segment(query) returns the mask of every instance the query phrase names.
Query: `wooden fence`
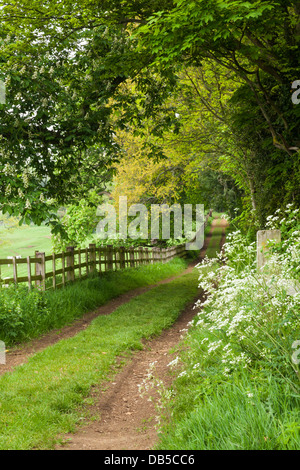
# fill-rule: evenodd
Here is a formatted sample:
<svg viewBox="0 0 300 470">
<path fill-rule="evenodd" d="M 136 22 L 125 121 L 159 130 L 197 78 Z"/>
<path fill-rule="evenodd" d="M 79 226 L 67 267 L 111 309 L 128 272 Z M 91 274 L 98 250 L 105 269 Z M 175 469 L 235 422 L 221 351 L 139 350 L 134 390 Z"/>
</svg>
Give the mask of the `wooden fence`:
<svg viewBox="0 0 300 470">
<path fill-rule="evenodd" d="M 183 244 L 167 248 L 151 247 L 114 247 L 110 245 L 102 247 L 98 247 L 94 244 L 90 244 L 88 248 L 82 249 L 76 249 L 73 247 L 68 247 L 66 252 L 56 254 L 46 255 L 45 253 L 36 251 L 34 256 L 29 256 L 25 258 L 15 256 L 4 259 L 0 259 L 0 288 L 15 284 L 27 283 L 30 290 L 33 285 L 41 290 L 54 289 L 65 286 L 69 282 L 86 278 L 91 274 L 100 274 L 104 272 L 109 271 L 159 262 L 165 263 L 171 260 L 175 257 L 184 257 L 186 252 L 186 243 Z M 6 276 L 1 277 L 1 267 L 12 266 L 12 275 L 8 277 Z M 212 209 L 210 209 L 205 218 L 203 226 L 206 227 L 209 218 L 212 214 Z M 22 271 L 21 275 L 17 271 Z"/>
<path fill-rule="evenodd" d="M 68 247 L 66 251 L 58 254 L 47 255 L 44 253 L 36 251 L 34 256 L 25 258 L 21 258 L 15 256 L 8 259 L 0 259 L 0 280 L 2 286 L 7 286 L 13 284 L 27 283 L 30 290 L 33 285 L 42 290 L 59 288 L 76 279 L 84 279 L 89 275 L 114 270 L 121 269 L 159 262 L 165 263 L 176 257 L 183 257 L 186 251 L 185 244 L 180 245 L 167 248 L 145 247 L 132 247 L 128 248 L 122 247 L 115 248 L 112 246 L 98 247 L 94 244 L 90 244 L 88 249 L 76 249 L 73 247 Z M 12 265 L 13 276 L 1 278 L 1 266 Z M 21 276 L 18 274 L 18 270 L 23 271 Z"/>
</svg>

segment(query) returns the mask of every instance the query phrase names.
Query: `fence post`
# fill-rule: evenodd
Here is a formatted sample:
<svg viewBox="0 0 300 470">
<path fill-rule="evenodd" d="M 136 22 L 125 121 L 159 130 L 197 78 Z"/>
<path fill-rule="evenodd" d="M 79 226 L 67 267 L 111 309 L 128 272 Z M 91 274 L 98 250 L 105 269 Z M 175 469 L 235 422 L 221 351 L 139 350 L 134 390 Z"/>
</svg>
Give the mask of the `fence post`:
<svg viewBox="0 0 300 470">
<path fill-rule="evenodd" d="M 74 247 L 72 246 L 70 246 L 66 248 L 66 249 L 68 253 L 67 260 L 67 268 L 72 268 L 67 271 L 67 281 L 73 281 L 75 280 L 74 261 Z"/>
<path fill-rule="evenodd" d="M 89 251 L 88 248 L 85 248 L 85 260 L 86 272 L 86 276 L 88 276 L 90 272 L 89 259 L 90 259 L 89 255 Z"/>
<path fill-rule="evenodd" d="M 79 247 L 78 252 L 78 260 L 79 270 L 78 275 L 79 273 L 79 279 L 81 279 L 82 275 L 82 269 L 81 254 L 81 250 Z"/>
<path fill-rule="evenodd" d="M 114 248 L 115 262 L 115 270 L 120 269 L 120 253 L 119 248 L 115 247 L 117 248 Z"/>
<path fill-rule="evenodd" d="M 107 245 L 107 270 L 113 270 L 113 245 Z"/>
<path fill-rule="evenodd" d="M 14 282 L 17 287 L 18 281 L 17 270 L 16 257 L 17 256 L 13 256 L 12 258 L 13 264 L 13 272 Z"/>
<path fill-rule="evenodd" d="M 120 265 L 120 269 L 125 269 L 125 247 L 123 246 L 122 245 L 119 249 L 119 257 Z"/>
<path fill-rule="evenodd" d="M 65 285 L 65 253 L 63 250 L 62 255 L 61 261 L 62 263 L 62 283 L 64 287 Z"/>
<path fill-rule="evenodd" d="M 90 260 L 91 264 L 90 268 L 90 272 L 93 273 L 96 271 L 96 244 L 89 244 L 90 254 Z"/>
<path fill-rule="evenodd" d="M 139 247 L 138 250 L 139 254 L 139 258 L 137 259 L 139 259 L 139 263 L 137 264 L 142 265 L 143 263 L 143 247 Z"/>
<path fill-rule="evenodd" d="M 107 246 L 103 246 L 102 248 L 102 252 L 104 260 L 104 266 L 103 270 L 105 273 L 108 269 L 108 264 L 107 266 L 108 258 L 107 256 L 108 250 Z"/>
<path fill-rule="evenodd" d="M 149 264 L 149 251 L 148 247 L 145 247 L 145 260 L 146 264 Z"/>
<path fill-rule="evenodd" d="M 45 281 L 46 277 L 45 266 L 45 253 L 40 252 L 36 251 L 35 253 L 35 257 L 39 259 L 39 261 L 35 263 L 35 275 L 37 276 L 41 276 L 41 280 L 36 280 L 36 287 L 45 290 Z"/>
<path fill-rule="evenodd" d="M 52 264 L 53 278 L 52 285 L 53 283 L 53 288 L 55 291 L 56 287 L 56 254 L 54 253 L 52 253 Z"/>
<path fill-rule="evenodd" d="M 281 231 L 279 230 L 262 230 L 257 232 L 257 269 L 259 270 L 264 266 L 266 262 L 267 242 L 269 240 L 273 240 L 279 243 L 280 243 L 281 239 Z"/>
<path fill-rule="evenodd" d="M 130 267 L 134 267 L 135 265 L 135 255 L 134 246 L 132 246 L 129 248 L 130 260 Z"/>
<path fill-rule="evenodd" d="M 28 256 L 27 259 L 27 271 L 28 283 L 28 287 L 30 291 L 32 288 L 32 286 L 31 281 L 32 283 L 31 276 L 31 267 L 30 256 Z"/>
</svg>

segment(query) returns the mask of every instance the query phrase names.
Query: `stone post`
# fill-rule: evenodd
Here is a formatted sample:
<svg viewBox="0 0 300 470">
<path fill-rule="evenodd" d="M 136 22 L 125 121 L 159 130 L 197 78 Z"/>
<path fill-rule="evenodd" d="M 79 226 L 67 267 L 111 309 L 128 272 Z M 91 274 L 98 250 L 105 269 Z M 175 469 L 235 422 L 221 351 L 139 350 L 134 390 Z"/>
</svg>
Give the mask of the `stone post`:
<svg viewBox="0 0 300 470">
<path fill-rule="evenodd" d="M 281 240 L 281 231 L 279 230 L 262 230 L 257 232 L 257 269 L 259 270 L 265 265 L 266 261 L 266 254 L 268 250 L 267 245 L 268 240 L 273 240 L 280 244 Z"/>
</svg>

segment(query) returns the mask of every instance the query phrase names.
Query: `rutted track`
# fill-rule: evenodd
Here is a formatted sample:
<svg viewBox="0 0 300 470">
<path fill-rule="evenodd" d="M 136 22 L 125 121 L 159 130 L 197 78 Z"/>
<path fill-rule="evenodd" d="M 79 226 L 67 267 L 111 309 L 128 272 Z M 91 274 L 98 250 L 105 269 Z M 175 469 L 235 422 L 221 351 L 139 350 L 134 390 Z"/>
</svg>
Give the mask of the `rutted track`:
<svg viewBox="0 0 300 470">
<path fill-rule="evenodd" d="M 59 450 L 147 450 L 153 448 L 157 440 L 156 419 L 159 402 L 159 395 L 154 388 L 141 397 L 139 386 L 146 378 L 153 363 L 155 379 L 162 381 L 166 389 L 172 384 L 172 376 L 168 364 L 176 357 L 169 351 L 179 345 L 184 330 L 188 329 L 188 324 L 195 316 L 194 304 L 196 299 L 186 307 L 186 308 L 172 327 L 166 330 L 156 339 L 145 342 L 145 346 L 143 350 L 134 353 L 130 360 L 127 360 L 121 371 L 108 383 L 105 390 L 95 387 L 92 393 L 94 404 L 91 408 L 91 413 L 95 418 L 75 433 L 63 436 L 64 444 L 55 448 Z M 200 255 L 200 259 L 204 257 L 212 231 L 216 225 L 214 223 Z M 196 260 L 182 275 L 191 270 L 200 260 Z M 225 222 L 223 228 L 223 236 L 225 233 Z M 222 236 L 221 245 L 225 242 Z"/>
</svg>

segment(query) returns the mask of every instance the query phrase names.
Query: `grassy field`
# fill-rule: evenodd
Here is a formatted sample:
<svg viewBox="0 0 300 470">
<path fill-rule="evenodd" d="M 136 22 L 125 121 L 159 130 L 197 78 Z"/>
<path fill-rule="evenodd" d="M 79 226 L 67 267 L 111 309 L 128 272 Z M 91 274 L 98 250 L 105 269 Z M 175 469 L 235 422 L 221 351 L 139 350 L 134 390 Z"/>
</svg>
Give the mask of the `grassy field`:
<svg viewBox="0 0 300 470">
<path fill-rule="evenodd" d="M 36 250 L 49 254 L 52 252 L 51 235 L 50 228 L 46 226 L 29 226 L 26 225 L 10 230 L 0 227 L 0 259 L 5 259 L 9 256 L 20 256 L 23 258 L 29 256 L 34 256 Z M 6 266 L 1 266 L 1 277 L 11 277 L 13 274 L 12 264 L 10 267 Z M 26 275 L 27 269 L 26 265 L 20 265 L 18 268 L 19 275 Z"/>
<path fill-rule="evenodd" d="M 34 254 L 35 250 L 43 251 L 49 253 L 52 251 L 50 227 L 44 226 L 23 226 L 11 231 L 1 228 L 0 229 L 0 242 L 4 241 L 6 243 L 0 245 L 0 258 L 5 258 L 8 256 L 13 256 L 20 255 L 24 257 Z"/>
</svg>

